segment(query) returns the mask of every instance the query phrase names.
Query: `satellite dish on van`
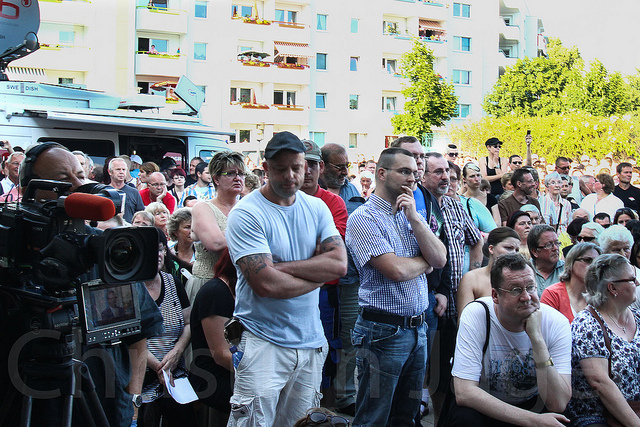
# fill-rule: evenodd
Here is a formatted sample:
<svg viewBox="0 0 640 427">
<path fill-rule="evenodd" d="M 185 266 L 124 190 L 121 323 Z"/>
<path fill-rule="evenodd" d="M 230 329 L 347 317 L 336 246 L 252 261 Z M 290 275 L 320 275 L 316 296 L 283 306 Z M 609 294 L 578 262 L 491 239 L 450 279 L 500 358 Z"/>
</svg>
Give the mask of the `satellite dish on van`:
<svg viewBox="0 0 640 427">
<path fill-rule="evenodd" d="M 174 111 L 175 114 L 197 115 L 205 98 L 205 93 L 185 76 L 183 75 L 179 80 L 173 93 L 186 104 L 191 110 L 186 110 Z"/>
<path fill-rule="evenodd" d="M 0 12 L 0 80 L 8 80 L 5 73 L 4 73 L 9 63 L 31 53 L 39 48 L 37 33 L 40 23 L 40 16 L 38 0 L 22 0 L 13 2 L 0 1 L 2 9 Z"/>
</svg>

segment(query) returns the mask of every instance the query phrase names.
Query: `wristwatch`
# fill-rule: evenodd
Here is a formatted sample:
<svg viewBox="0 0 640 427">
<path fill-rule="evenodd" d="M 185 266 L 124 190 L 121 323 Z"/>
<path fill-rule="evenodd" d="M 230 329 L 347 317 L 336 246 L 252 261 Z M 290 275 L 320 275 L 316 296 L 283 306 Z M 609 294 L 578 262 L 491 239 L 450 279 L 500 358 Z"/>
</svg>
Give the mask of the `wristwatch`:
<svg viewBox="0 0 640 427">
<path fill-rule="evenodd" d="M 142 399 L 141 394 L 133 394 L 132 397 L 132 401 L 134 405 L 136 408 L 140 408 L 142 404 Z"/>
<path fill-rule="evenodd" d="M 551 355 L 548 360 L 544 362 L 538 363 L 536 363 L 536 368 L 539 369 L 544 368 L 548 366 L 554 366 L 554 363 L 551 357 Z"/>
</svg>

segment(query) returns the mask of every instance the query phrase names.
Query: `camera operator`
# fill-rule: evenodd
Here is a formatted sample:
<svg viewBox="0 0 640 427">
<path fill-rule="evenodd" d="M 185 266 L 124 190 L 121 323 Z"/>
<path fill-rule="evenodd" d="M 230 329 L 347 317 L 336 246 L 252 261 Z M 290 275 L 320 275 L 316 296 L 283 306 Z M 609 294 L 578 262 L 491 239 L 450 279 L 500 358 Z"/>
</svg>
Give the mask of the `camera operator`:
<svg viewBox="0 0 640 427">
<path fill-rule="evenodd" d="M 88 346 L 83 343 L 79 359 L 83 359 L 89 368 L 99 398 L 110 425 L 124 427 L 130 426 L 134 415 L 134 402 L 138 403 L 146 366 L 147 338 L 162 333 L 162 318 L 157 307 L 142 284 L 139 282 L 134 284 L 137 291 L 141 312 L 141 333 L 125 338 L 117 345 L 98 345 Z M 71 193 L 85 183 L 85 171 L 75 156 L 63 146 L 52 142 L 29 147 L 20 169 L 20 183 L 23 193 L 31 179 L 39 178 L 68 182 L 72 184 Z M 32 425 L 43 425 L 50 424 L 56 418 L 50 411 L 56 409 L 49 406 L 61 406 L 58 398 L 51 401 L 34 401 L 33 418 Z M 80 407 L 76 404 L 74 408 L 74 425 L 89 425 L 81 419 Z M 53 192 L 39 191 L 37 197 L 51 199 L 59 197 Z M 86 234 L 101 234 L 100 230 L 87 227 Z M 84 281 L 98 278 L 90 273 L 80 278 Z M 19 415 L 15 407 L 8 409 Z M 42 410 L 35 404 L 44 406 L 47 410 Z M 9 366 L 9 369 L 17 369 L 17 366 Z M 1 388 L 7 390 L 6 382 Z"/>
</svg>

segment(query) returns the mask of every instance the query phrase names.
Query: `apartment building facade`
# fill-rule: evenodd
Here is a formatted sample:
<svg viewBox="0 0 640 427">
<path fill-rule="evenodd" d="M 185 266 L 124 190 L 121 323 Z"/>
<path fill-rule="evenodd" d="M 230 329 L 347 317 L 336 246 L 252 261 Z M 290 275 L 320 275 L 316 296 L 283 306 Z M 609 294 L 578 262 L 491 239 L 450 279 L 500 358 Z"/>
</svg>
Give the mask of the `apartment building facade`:
<svg viewBox="0 0 640 427">
<path fill-rule="evenodd" d="M 169 107 L 182 108 L 171 89 L 183 74 L 204 90 L 207 97 L 200 112 L 205 124 L 236 131 L 236 141 L 231 148 L 258 160 L 258 154 L 273 134 L 286 129 L 320 144 L 335 142 L 346 146 L 352 161 L 373 158 L 396 136 L 389 119 L 402 111 L 404 100 L 401 92 L 405 79 L 401 76 L 400 59 L 417 37 L 434 51 L 435 71 L 454 85 L 459 102 L 457 115 L 448 126 L 483 117 L 482 100 L 503 71 L 519 58 L 536 56 L 543 50 L 541 33 L 542 21 L 529 15 L 525 0 L 378 0 L 374 1 L 296 0 L 136 0 L 50 1 L 40 0 L 41 24 L 38 34 L 42 49 L 10 66 L 10 78 L 79 85 L 86 88 L 116 92 L 125 98 L 140 93 L 164 96 Z M 446 128 L 435 130 L 433 139 L 426 142 L 438 150 L 447 143 Z"/>
</svg>

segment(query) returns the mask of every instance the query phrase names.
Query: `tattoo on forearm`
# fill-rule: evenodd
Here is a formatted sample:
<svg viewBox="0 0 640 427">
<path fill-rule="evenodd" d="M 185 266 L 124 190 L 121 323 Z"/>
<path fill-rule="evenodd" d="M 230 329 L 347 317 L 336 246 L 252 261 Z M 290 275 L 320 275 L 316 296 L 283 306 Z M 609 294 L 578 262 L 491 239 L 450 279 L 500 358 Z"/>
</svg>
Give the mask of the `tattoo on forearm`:
<svg viewBox="0 0 640 427">
<path fill-rule="evenodd" d="M 268 264 L 271 260 L 271 256 L 267 254 L 257 254 L 246 256 L 240 259 L 237 263 L 240 268 L 242 273 L 245 277 L 246 280 L 250 282 L 252 278 L 256 275 L 262 270 L 268 266 Z"/>
<path fill-rule="evenodd" d="M 322 241 L 321 246 L 322 253 L 328 252 L 339 247 L 340 247 L 344 246 L 344 242 L 340 236 L 332 236 Z"/>
</svg>

